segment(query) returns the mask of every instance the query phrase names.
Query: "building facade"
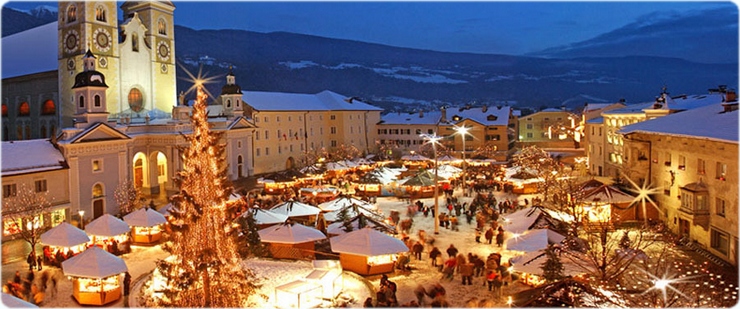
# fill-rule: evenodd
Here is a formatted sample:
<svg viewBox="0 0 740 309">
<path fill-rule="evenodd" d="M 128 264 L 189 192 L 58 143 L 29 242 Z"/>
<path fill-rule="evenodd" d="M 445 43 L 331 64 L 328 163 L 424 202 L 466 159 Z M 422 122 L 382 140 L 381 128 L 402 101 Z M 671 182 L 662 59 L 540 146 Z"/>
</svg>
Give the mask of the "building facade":
<svg viewBox="0 0 740 309">
<path fill-rule="evenodd" d="M 576 138 L 574 134 L 581 134 L 575 131 L 581 121 L 580 117 L 570 112 L 564 110 L 552 108 L 548 108 L 539 112 L 518 118 L 518 140 L 521 147 L 532 146 L 549 149 L 556 148 L 568 148 L 573 149 L 580 148 L 580 135 Z"/>
<path fill-rule="evenodd" d="M 737 266 L 738 244 L 738 123 L 737 100 L 675 113 L 661 118 L 625 126 L 618 132 L 624 142 L 625 157 L 621 168 L 633 179 L 654 189 L 653 197 L 657 204 L 661 219 L 674 233 L 685 237 L 714 255 Z"/>
</svg>

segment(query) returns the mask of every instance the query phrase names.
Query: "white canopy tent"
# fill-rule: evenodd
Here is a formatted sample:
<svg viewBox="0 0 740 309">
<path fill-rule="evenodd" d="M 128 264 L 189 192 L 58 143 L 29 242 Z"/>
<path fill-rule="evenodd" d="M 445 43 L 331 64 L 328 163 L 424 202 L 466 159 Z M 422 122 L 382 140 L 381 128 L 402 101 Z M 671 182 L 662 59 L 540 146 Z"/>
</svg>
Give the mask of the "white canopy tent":
<svg viewBox="0 0 740 309">
<path fill-rule="evenodd" d="M 90 241 L 90 239 L 86 233 L 82 230 L 66 222 L 65 221 L 39 236 L 41 244 L 59 247 L 64 247 L 68 248 L 84 244 Z"/>
<path fill-rule="evenodd" d="M 370 228 L 364 228 L 341 235 L 330 238 L 331 250 L 335 252 L 367 256 L 372 256 L 388 254 L 393 254 L 410 250 L 400 239 L 396 238 Z"/>
<path fill-rule="evenodd" d="M 554 220 L 558 220 L 566 222 L 572 221 L 572 217 L 567 214 L 547 209 L 537 206 L 533 206 L 528 208 L 522 209 L 510 214 L 504 215 L 503 220 L 504 222 L 502 226 L 504 230 L 513 234 L 522 234 L 533 227 L 535 223 L 540 217 L 545 216 L 552 218 Z"/>
<path fill-rule="evenodd" d="M 350 218 L 355 217 L 360 214 L 363 214 L 367 217 L 373 218 L 380 221 L 384 220 L 383 216 L 375 211 L 367 208 L 361 205 L 348 205 L 344 207 L 324 214 L 324 219 L 329 222 L 334 222 L 340 220 L 340 215 L 342 211 L 346 211 L 346 215 Z"/>
<path fill-rule="evenodd" d="M 141 208 L 137 210 L 124 216 L 124 221 L 131 226 L 148 227 L 157 226 L 155 225 L 163 224 L 167 222 L 166 218 L 160 213 L 150 208 Z"/>
<path fill-rule="evenodd" d="M 281 214 L 285 215 L 289 217 L 295 217 L 317 215 L 322 211 L 317 207 L 299 202 L 295 201 L 289 201 L 284 203 L 277 205 L 269 210 L 274 213 Z"/>
<path fill-rule="evenodd" d="M 128 233 L 131 230 L 128 224 L 120 219 L 113 216 L 109 214 L 104 214 L 91 222 L 85 226 L 85 230 L 88 234 L 96 236 L 107 237 L 112 237 Z"/>
<path fill-rule="evenodd" d="M 509 250 L 529 252 L 544 249 L 550 244 L 557 244 L 562 242 L 566 237 L 548 229 L 533 229 L 535 230 L 530 230 L 520 236 L 511 238 L 506 241 L 506 249 Z"/>
<path fill-rule="evenodd" d="M 283 214 L 275 213 L 271 211 L 262 209 L 254 207 L 251 212 L 256 224 L 272 224 L 281 223 L 285 222 L 288 218 L 288 216 Z M 249 212 L 245 212 L 242 216 L 247 216 Z"/>
<path fill-rule="evenodd" d="M 7 293 L 1 293 L 0 294 L 2 294 L 1 299 L 3 305 L 8 308 L 39 308 L 39 307 L 33 304 L 16 297 Z"/>
<path fill-rule="evenodd" d="M 354 204 L 359 205 L 366 208 L 373 209 L 377 209 L 377 206 L 371 203 L 363 201 L 359 199 L 353 197 L 347 196 L 340 196 L 332 200 L 319 204 L 318 207 L 323 211 L 333 211 L 342 209 L 346 207 Z"/>
<path fill-rule="evenodd" d="M 261 241 L 271 243 L 294 244 L 308 242 L 324 239 L 327 237 L 322 232 L 316 229 L 302 225 L 302 224 L 295 223 L 293 224 L 278 224 L 258 231 Z"/>
<path fill-rule="evenodd" d="M 537 275 L 543 275 L 542 265 L 546 262 L 547 258 L 544 250 L 536 250 L 511 258 L 512 265 L 515 272 L 526 273 Z M 565 256 L 566 252 L 560 253 L 560 260 L 563 265 L 563 276 L 574 276 L 582 273 L 585 271 L 573 263 L 569 262 L 570 258 Z"/>
<path fill-rule="evenodd" d="M 115 275 L 127 272 L 128 268 L 124 260 L 98 247 L 91 247 L 91 248 L 63 262 L 62 267 L 64 275 L 69 276 L 102 279 Z"/>
</svg>

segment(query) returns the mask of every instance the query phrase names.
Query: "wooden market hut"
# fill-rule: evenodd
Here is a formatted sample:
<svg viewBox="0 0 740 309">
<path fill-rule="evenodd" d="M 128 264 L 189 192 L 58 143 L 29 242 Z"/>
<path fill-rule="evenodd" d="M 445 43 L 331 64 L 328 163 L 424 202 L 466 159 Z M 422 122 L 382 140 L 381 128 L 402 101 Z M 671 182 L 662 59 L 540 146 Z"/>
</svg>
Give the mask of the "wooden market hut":
<svg viewBox="0 0 740 309">
<path fill-rule="evenodd" d="M 73 296 L 80 305 L 105 305 L 118 300 L 122 294 L 122 284 L 123 276 L 128 270 L 126 263 L 122 259 L 111 254 L 98 247 L 93 247 L 78 255 L 63 262 L 62 269 L 65 276 L 72 277 L 73 291 Z"/>
<path fill-rule="evenodd" d="M 93 244 L 101 246 L 109 252 L 116 254 L 118 252 L 118 248 L 112 248 L 113 242 L 114 239 L 117 244 L 124 244 L 131 241 L 128 235 L 131 229 L 129 225 L 122 220 L 109 214 L 104 214 L 91 222 L 85 226 L 86 233 L 92 237 Z"/>
<path fill-rule="evenodd" d="M 531 229 L 543 229 L 545 228 L 562 233 L 566 233 L 567 226 L 564 222 L 572 219 L 566 214 L 552 210 L 546 209 L 541 206 L 531 206 L 531 207 L 519 210 L 513 213 L 507 214 L 503 216 L 503 223 L 501 223 L 502 228 L 507 232 L 520 235 Z"/>
<path fill-rule="evenodd" d="M 434 197 L 435 175 L 428 170 L 425 170 L 418 173 L 401 184 L 402 187 L 406 194 L 412 199 L 427 198 Z M 438 193 L 443 193 L 441 188 L 442 184 L 441 183 L 437 185 L 441 186 L 440 187 Z M 438 181 L 441 182 L 443 178 L 437 177 Z"/>
<path fill-rule="evenodd" d="M 348 233 L 330 238 L 331 251 L 339 253 L 340 257 L 340 262 L 344 270 L 349 270 L 361 275 L 372 275 L 393 272 L 396 257 L 398 253 L 405 252 L 410 249 L 399 239 L 370 228 L 363 228 Z"/>
<path fill-rule="evenodd" d="M 132 227 L 131 235 L 133 243 L 144 244 L 150 244 L 158 242 L 161 238 L 161 235 L 163 231 L 162 225 L 167 223 L 167 219 L 162 214 L 151 208 L 145 207 L 137 210 L 124 216 L 124 220 L 128 225 Z"/>
<path fill-rule="evenodd" d="M 297 259 L 313 259 L 315 250 L 315 241 L 327 238 L 323 233 L 316 229 L 296 223 L 285 223 L 271 226 L 258 231 L 261 241 L 269 244 L 269 250 L 274 258 Z"/>
<path fill-rule="evenodd" d="M 291 189 L 296 186 L 305 178 L 307 178 L 307 176 L 299 171 L 294 169 L 291 169 L 272 173 L 266 175 L 262 177 L 261 183 L 264 184 L 264 192 L 267 194 L 278 195 L 284 193 L 286 190 Z"/>
<path fill-rule="evenodd" d="M 589 222 L 611 222 L 616 223 L 624 221 L 640 221 L 645 220 L 640 203 L 634 203 L 635 197 L 613 186 L 605 185 L 604 185 L 585 191 L 581 199 L 581 206 L 588 215 L 585 219 Z M 657 219 L 658 215 L 657 211 L 653 206 L 648 206 L 647 212 L 648 218 Z"/>
</svg>

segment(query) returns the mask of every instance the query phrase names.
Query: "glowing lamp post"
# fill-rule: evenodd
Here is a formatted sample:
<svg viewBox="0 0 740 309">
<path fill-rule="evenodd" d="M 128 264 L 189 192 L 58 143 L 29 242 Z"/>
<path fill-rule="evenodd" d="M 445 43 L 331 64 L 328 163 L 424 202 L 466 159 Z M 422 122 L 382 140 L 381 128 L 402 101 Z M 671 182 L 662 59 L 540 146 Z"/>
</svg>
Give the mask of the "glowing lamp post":
<svg viewBox="0 0 740 309">
<path fill-rule="evenodd" d="M 79 210 L 78 212 L 80 220 L 80 229 L 83 229 L 84 231 L 84 215 L 85 211 L 83 210 Z"/>
<path fill-rule="evenodd" d="M 468 134 L 469 128 L 463 126 L 461 127 L 456 127 L 457 134 L 461 135 L 462 137 L 462 156 L 463 164 L 462 179 L 463 183 L 462 188 L 462 195 L 466 197 L 466 185 L 467 187 L 466 178 L 466 165 L 467 167 L 466 158 L 466 146 L 465 148 L 466 135 Z"/>
<path fill-rule="evenodd" d="M 436 147 L 437 144 L 441 138 L 435 134 L 434 135 L 424 134 L 419 135 L 427 142 L 425 143 L 431 143 L 433 148 L 435 164 L 434 195 L 434 234 L 439 234 L 439 214 L 438 191 L 438 161 Z"/>
</svg>

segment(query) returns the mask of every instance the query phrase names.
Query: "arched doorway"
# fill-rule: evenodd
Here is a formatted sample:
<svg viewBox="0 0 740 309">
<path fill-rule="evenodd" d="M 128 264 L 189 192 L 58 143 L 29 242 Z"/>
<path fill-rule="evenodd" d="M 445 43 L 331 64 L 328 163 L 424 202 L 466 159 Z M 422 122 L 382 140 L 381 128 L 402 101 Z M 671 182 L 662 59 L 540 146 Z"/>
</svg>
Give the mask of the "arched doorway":
<svg viewBox="0 0 740 309">
<path fill-rule="evenodd" d="M 154 151 L 150 156 L 150 162 L 156 163 L 156 169 L 153 169 L 151 177 L 152 181 L 151 192 L 153 194 L 158 194 L 161 192 L 165 192 L 165 186 L 168 179 L 167 172 L 168 168 L 167 164 L 168 164 L 166 155 L 163 153 L 158 151 Z"/>
<path fill-rule="evenodd" d="M 238 178 L 242 178 L 243 176 L 243 157 L 240 155 L 238 155 L 237 160 L 237 172 Z"/>
<path fill-rule="evenodd" d="M 134 155 L 133 162 L 133 181 L 136 188 L 141 189 L 149 184 L 147 177 L 145 177 L 147 170 L 147 163 L 146 156 L 142 153 L 139 152 Z"/>
<path fill-rule="evenodd" d="M 286 161 L 286 169 L 292 169 L 296 167 L 295 165 L 295 161 L 293 157 L 289 157 Z"/>
</svg>

